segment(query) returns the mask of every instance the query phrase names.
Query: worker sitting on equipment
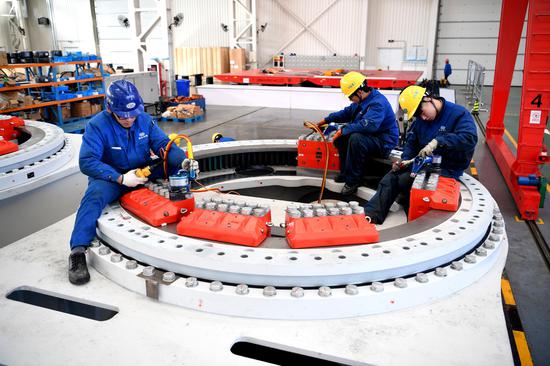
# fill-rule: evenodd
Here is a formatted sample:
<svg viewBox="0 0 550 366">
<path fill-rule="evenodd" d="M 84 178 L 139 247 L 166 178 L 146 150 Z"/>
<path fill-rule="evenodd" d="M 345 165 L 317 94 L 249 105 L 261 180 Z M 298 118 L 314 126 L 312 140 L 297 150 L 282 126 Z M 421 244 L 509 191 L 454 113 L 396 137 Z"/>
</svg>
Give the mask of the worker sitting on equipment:
<svg viewBox="0 0 550 366">
<path fill-rule="evenodd" d="M 224 136 L 220 133 L 214 133 L 211 138 L 212 143 L 226 142 L 230 142 L 235 141 L 235 139 L 230 137 L 226 137 Z"/>
<path fill-rule="evenodd" d="M 333 143 L 339 152 L 340 166 L 340 174 L 333 180 L 345 183 L 341 193 L 345 195 L 350 195 L 355 193 L 361 184 L 367 158 L 386 158 L 394 147 L 398 144 L 399 131 L 394 112 L 388 100 L 378 91 L 370 88 L 367 84 L 366 77 L 358 72 L 349 72 L 340 81 L 341 90 L 353 103 L 341 111 L 332 113 L 317 124 L 320 127 L 331 122 L 346 123 L 334 136 Z"/>
<path fill-rule="evenodd" d="M 459 179 L 465 169 L 469 167 L 477 141 L 477 131 L 476 126 L 470 114 L 464 107 L 447 101 L 443 98 L 426 94 L 426 89 L 419 86 L 409 86 L 400 94 L 399 103 L 402 109 L 416 118 L 408 133 L 401 160 L 394 163 L 390 172 L 385 175 L 379 184 L 376 193 L 368 202 L 365 207 L 365 215 L 370 217 L 372 223 L 383 224 L 393 202 L 401 192 L 410 192 L 411 187 L 414 180 L 411 176 L 411 164 L 416 156 L 429 156 L 433 154 L 440 155 L 442 159 L 441 166 L 441 176 Z"/>
<path fill-rule="evenodd" d="M 142 99 L 136 87 L 126 80 L 117 80 L 110 85 L 107 92 L 107 110 L 100 113 L 89 121 L 83 136 L 79 159 L 81 172 L 88 176 L 89 184 L 78 210 L 74 227 L 70 241 L 71 251 L 69 258 L 69 281 L 74 284 L 85 284 L 90 278 L 86 263 L 85 251 L 96 235 L 96 222 L 105 206 L 109 203 L 117 199 L 132 188 L 147 182 L 147 178 L 136 176 L 136 169 L 147 166 L 151 161 L 151 151 L 160 156 L 169 139 L 148 114 L 145 113 Z M 179 147 L 173 147 L 167 157 L 170 174 L 179 170 L 186 155 Z M 162 173 L 162 165 L 153 170 L 151 179 L 160 178 Z"/>
</svg>

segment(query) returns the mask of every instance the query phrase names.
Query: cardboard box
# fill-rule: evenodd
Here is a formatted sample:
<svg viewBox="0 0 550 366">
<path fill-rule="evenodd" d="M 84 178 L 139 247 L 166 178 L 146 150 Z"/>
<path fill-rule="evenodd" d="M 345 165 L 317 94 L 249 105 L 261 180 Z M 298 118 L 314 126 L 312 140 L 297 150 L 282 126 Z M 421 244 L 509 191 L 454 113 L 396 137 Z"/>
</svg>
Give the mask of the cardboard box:
<svg viewBox="0 0 550 366">
<path fill-rule="evenodd" d="M 0 66 L 3 66 L 8 64 L 7 53 L 6 51 L 0 51 Z"/>
<path fill-rule="evenodd" d="M 246 53 L 245 49 L 239 48 L 233 48 L 235 49 L 230 49 L 229 54 L 230 72 L 233 73 L 240 72 L 244 70 L 245 69 L 246 61 Z"/>
<path fill-rule="evenodd" d="M 91 103 L 88 101 L 81 101 L 83 102 L 72 103 L 71 106 L 71 113 L 72 117 L 86 117 L 91 115 L 92 114 L 91 107 Z"/>
<path fill-rule="evenodd" d="M 27 113 L 26 119 L 33 120 L 37 121 L 42 120 L 42 117 L 40 112 L 38 110 L 37 112 Z"/>
<path fill-rule="evenodd" d="M 97 103 L 91 103 L 91 114 L 93 115 L 100 112 L 102 109 L 102 108 L 101 104 Z"/>
<path fill-rule="evenodd" d="M 27 106 L 28 105 L 32 105 L 34 102 L 34 98 L 32 96 L 26 95 L 23 98 L 23 105 Z"/>
<path fill-rule="evenodd" d="M 64 120 L 71 118 L 71 105 L 69 104 L 64 104 L 66 105 L 61 105 L 62 117 L 63 121 Z"/>
</svg>

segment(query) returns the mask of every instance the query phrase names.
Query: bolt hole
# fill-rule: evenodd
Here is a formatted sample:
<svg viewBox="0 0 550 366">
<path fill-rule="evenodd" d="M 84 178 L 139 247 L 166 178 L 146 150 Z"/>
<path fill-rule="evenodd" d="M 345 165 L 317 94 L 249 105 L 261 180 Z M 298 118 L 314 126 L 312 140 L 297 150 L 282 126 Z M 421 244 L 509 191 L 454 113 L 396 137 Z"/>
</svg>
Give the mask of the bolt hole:
<svg viewBox="0 0 550 366">
<path fill-rule="evenodd" d="M 436 237 L 436 240 L 440 241 L 444 239 L 440 237 Z"/>
<path fill-rule="evenodd" d="M 426 242 L 421 242 L 420 244 L 424 246 L 428 245 L 428 243 Z"/>
<path fill-rule="evenodd" d="M 313 258 L 316 260 L 322 260 L 322 257 L 317 256 Z"/>
<path fill-rule="evenodd" d="M 368 257 L 370 255 L 367 253 L 362 253 L 361 255 L 364 257 Z"/>
<path fill-rule="evenodd" d="M 343 255 L 339 255 L 338 258 L 340 259 L 344 259 L 347 257 Z"/>
<path fill-rule="evenodd" d="M 178 244 L 177 243 L 176 248 L 181 248 L 184 246 L 182 244 Z"/>
<path fill-rule="evenodd" d="M 273 258 L 270 256 L 266 256 L 265 258 L 266 260 L 270 260 Z"/>
<path fill-rule="evenodd" d="M 248 258 L 248 255 L 244 254 L 239 257 L 243 258 Z"/>
<path fill-rule="evenodd" d="M 204 250 L 202 248 L 198 248 L 194 251 L 198 252 L 202 252 Z"/>
<path fill-rule="evenodd" d="M 404 246 L 403 249 L 406 250 L 410 250 L 410 247 L 406 246 Z"/>
<path fill-rule="evenodd" d="M 221 256 L 225 255 L 225 252 L 218 252 L 217 255 Z"/>
<path fill-rule="evenodd" d="M 289 259 L 293 261 L 297 260 L 297 257 L 290 257 Z"/>
<path fill-rule="evenodd" d="M 388 250 L 383 250 L 383 253 L 387 254 L 392 253 Z"/>
</svg>

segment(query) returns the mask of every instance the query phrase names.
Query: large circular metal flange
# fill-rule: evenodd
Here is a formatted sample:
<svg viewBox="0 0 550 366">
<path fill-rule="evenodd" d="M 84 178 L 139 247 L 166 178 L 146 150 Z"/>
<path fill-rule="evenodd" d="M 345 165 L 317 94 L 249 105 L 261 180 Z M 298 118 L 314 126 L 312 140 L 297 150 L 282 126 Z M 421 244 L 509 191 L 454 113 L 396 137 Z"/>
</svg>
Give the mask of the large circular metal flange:
<svg viewBox="0 0 550 366">
<path fill-rule="evenodd" d="M 466 175 L 462 180 L 462 200 L 460 208 L 456 213 L 445 213 L 441 221 L 441 214 L 435 213 L 428 214 L 412 223 L 381 231 L 381 242 L 377 244 L 295 250 L 265 247 L 251 248 L 179 236 L 145 225 L 116 204 L 106 208 L 98 222 L 98 236 L 113 247 L 126 255 L 159 268 L 205 279 L 265 286 L 298 286 L 309 287 L 326 285 L 335 286 L 384 280 L 428 270 L 449 262 L 469 251 L 481 241 L 489 229 L 494 202 L 489 193 L 480 183 Z M 257 149 L 265 140 L 233 143 L 233 148 Z M 264 150 L 269 151 L 270 147 L 277 146 L 287 148 L 296 142 L 270 140 Z M 210 154 L 215 148 L 215 144 L 208 144 Z M 195 151 L 204 151 L 200 145 Z"/>
<path fill-rule="evenodd" d="M 362 316 L 390 311 L 434 301 L 448 296 L 474 283 L 493 269 L 498 273 L 504 264 L 508 246 L 502 216 L 495 206 L 491 224 L 492 228 L 490 234 L 474 248 L 450 262 L 430 270 L 416 273 L 406 277 L 395 277 L 383 282 L 374 282 L 356 285 L 352 284 L 336 287 L 323 286 L 309 289 L 300 287 L 280 288 L 276 286 L 252 287 L 246 283 L 230 284 L 219 281 L 208 281 L 186 276 L 182 277 L 171 272 L 167 272 L 148 266 L 142 266 L 132 259 L 113 252 L 98 241 L 93 242 L 88 258 L 96 269 L 111 280 L 132 291 L 150 296 L 155 295 L 159 301 L 207 312 L 244 317 L 274 319 L 325 319 Z"/>
<path fill-rule="evenodd" d="M 18 151 L 0 156 L 0 173 L 3 173 L 18 169 L 27 165 L 34 163 L 52 155 L 58 151 L 63 147 L 65 140 L 63 130 L 57 126 L 48 123 L 26 120 L 24 130 L 32 136 L 29 139 L 20 145 Z"/>
<path fill-rule="evenodd" d="M 69 139 L 65 138 L 63 130 L 57 126 L 46 123 L 33 121 L 25 121 L 25 131 L 31 135 L 30 139 L 20 145 L 20 149 L 16 152 L 0 156 L 0 198 L 5 198 L 10 197 L 13 193 L 13 188 L 21 187 L 23 184 L 35 181 L 56 171 L 62 168 L 72 159 L 76 149 L 72 145 Z"/>
</svg>

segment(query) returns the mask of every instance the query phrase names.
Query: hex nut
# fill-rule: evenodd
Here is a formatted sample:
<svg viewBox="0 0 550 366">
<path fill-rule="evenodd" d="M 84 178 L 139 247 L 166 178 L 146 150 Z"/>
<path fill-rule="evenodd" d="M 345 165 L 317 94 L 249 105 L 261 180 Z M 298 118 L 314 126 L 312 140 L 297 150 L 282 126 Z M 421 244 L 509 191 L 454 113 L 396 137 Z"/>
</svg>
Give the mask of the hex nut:
<svg viewBox="0 0 550 366">
<path fill-rule="evenodd" d="M 296 298 L 300 298 L 304 296 L 304 292 L 303 288 L 299 287 L 293 287 L 291 290 L 291 296 Z"/>
<path fill-rule="evenodd" d="M 142 272 L 143 276 L 149 277 L 153 276 L 155 269 L 155 267 L 151 266 L 146 266 L 148 267 L 144 267 Z"/>
<path fill-rule="evenodd" d="M 463 269 L 463 265 L 462 262 L 458 261 L 453 261 L 451 264 L 451 269 L 459 271 Z"/>
<path fill-rule="evenodd" d="M 476 263 L 477 260 L 476 259 L 475 255 L 471 254 L 469 254 L 465 256 L 464 261 L 467 263 L 471 264 Z"/>
<path fill-rule="evenodd" d="M 350 284 L 345 287 L 345 293 L 348 295 L 357 295 L 359 292 L 359 290 L 357 286 L 352 284 Z"/>
<path fill-rule="evenodd" d="M 211 291 L 216 292 L 222 291 L 223 289 L 223 284 L 219 281 L 213 281 L 210 285 L 209 287 Z"/>
<path fill-rule="evenodd" d="M 441 267 L 437 267 L 435 270 L 435 275 L 439 277 L 446 277 L 447 275 L 447 270 L 445 268 Z"/>
<path fill-rule="evenodd" d="M 137 266 L 137 261 L 135 260 L 131 260 L 127 261 L 125 267 L 126 265 L 126 269 L 132 270 L 130 269 L 136 269 L 138 265 Z"/>
<path fill-rule="evenodd" d="M 185 286 L 191 288 L 198 286 L 198 281 L 196 277 L 188 277 L 185 282 Z"/>
<path fill-rule="evenodd" d="M 380 282 L 373 282 L 370 287 L 371 290 L 375 292 L 382 292 L 384 289 L 384 285 Z"/>
<path fill-rule="evenodd" d="M 99 254 L 102 255 L 107 255 L 111 253 L 111 251 L 108 247 L 104 246 L 103 246 L 99 248 Z"/>
<path fill-rule="evenodd" d="M 174 272 L 165 272 L 162 277 L 162 279 L 164 282 L 168 282 L 170 283 L 175 281 L 176 280 L 176 276 Z"/>
<path fill-rule="evenodd" d="M 330 287 L 326 286 L 321 286 L 318 291 L 318 295 L 322 297 L 327 297 L 331 296 L 332 292 Z"/>
<path fill-rule="evenodd" d="M 415 277 L 415 280 L 420 283 L 426 283 L 430 280 L 429 279 L 427 275 L 428 274 L 422 273 L 417 273 Z"/>
<path fill-rule="evenodd" d="M 122 261 L 122 255 L 117 253 L 113 253 L 111 256 L 110 261 L 114 263 L 118 263 Z"/>
<path fill-rule="evenodd" d="M 275 296 L 277 292 L 275 287 L 271 286 L 265 286 L 263 290 L 263 295 L 267 297 L 271 297 Z"/>
<path fill-rule="evenodd" d="M 247 285 L 245 284 L 240 284 L 236 286 L 235 291 L 237 294 L 241 295 L 245 295 L 249 293 L 249 289 Z"/>
<path fill-rule="evenodd" d="M 482 257 L 487 256 L 487 250 L 484 248 L 480 247 L 475 250 L 475 254 Z"/>
<path fill-rule="evenodd" d="M 405 288 L 407 287 L 407 283 L 406 279 L 402 278 L 396 278 L 394 281 L 394 286 L 400 288 Z"/>
</svg>

